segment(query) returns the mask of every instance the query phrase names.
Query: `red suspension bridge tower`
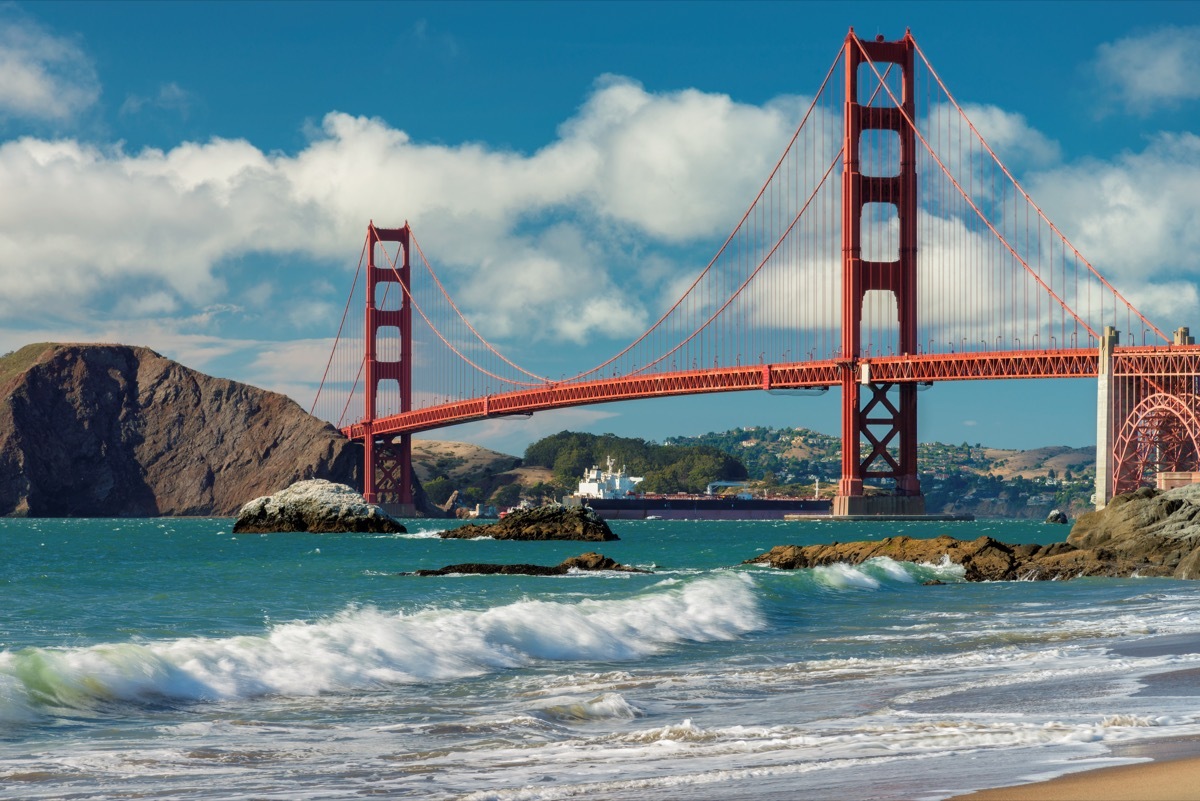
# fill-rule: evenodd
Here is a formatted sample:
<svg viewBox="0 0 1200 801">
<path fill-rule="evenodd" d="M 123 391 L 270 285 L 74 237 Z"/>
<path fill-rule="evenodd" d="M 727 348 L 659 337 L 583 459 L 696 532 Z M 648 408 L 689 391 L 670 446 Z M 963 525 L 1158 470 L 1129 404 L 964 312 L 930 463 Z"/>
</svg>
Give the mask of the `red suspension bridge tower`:
<svg viewBox="0 0 1200 801">
<path fill-rule="evenodd" d="M 414 515 L 411 445 L 411 433 L 405 431 L 394 435 L 377 437 L 373 423 L 378 419 L 377 408 L 381 381 L 394 382 L 401 413 L 412 410 L 412 363 L 411 230 L 408 225 L 395 229 L 376 228 L 372 222 L 367 228 L 367 270 L 364 374 L 365 378 L 363 431 L 364 462 L 363 483 L 365 501 L 385 505 L 394 515 L 409 516 Z M 396 242 L 399 249 L 397 263 L 384 269 L 377 265 L 377 248 L 381 242 Z M 385 354 L 379 354 L 381 344 L 385 346 Z"/>
<path fill-rule="evenodd" d="M 896 384 L 871 381 L 868 363 L 860 363 L 864 298 L 868 292 L 891 292 L 897 312 L 899 354 L 908 356 L 917 352 L 917 188 L 914 93 L 914 43 L 910 34 L 896 42 L 858 40 L 851 28 L 845 48 L 845 139 L 843 147 L 842 282 L 842 472 L 834 514 L 923 514 L 925 510 L 917 469 L 917 384 L 910 382 Z M 894 208 L 898 229 L 898 249 L 893 260 L 877 261 L 863 259 L 863 216 L 870 204 L 888 204 Z M 881 131 L 899 140 L 899 173 L 892 175 L 863 175 L 860 157 L 864 136 L 879 140 Z M 900 105 L 889 104 L 889 95 L 874 93 L 863 104 L 859 84 L 860 66 L 867 62 L 894 64 L 900 68 Z M 896 494 L 888 497 L 864 497 L 865 478 L 895 479 Z M 862 454 L 861 442 L 869 444 L 869 453 Z"/>
</svg>

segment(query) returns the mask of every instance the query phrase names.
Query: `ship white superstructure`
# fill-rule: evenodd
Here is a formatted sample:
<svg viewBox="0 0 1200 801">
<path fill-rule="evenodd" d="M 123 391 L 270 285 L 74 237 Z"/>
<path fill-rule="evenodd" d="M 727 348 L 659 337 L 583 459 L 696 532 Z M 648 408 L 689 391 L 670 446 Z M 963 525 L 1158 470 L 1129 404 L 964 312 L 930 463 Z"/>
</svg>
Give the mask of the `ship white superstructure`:
<svg viewBox="0 0 1200 801">
<path fill-rule="evenodd" d="M 578 485 L 577 495 L 582 498 L 597 498 L 602 499 L 623 498 L 636 493 L 636 486 L 645 479 L 626 474 L 624 466 L 619 470 L 614 470 L 615 462 L 610 455 L 607 459 L 607 469 L 602 469 L 598 466 L 594 466 L 587 470 Z"/>
</svg>

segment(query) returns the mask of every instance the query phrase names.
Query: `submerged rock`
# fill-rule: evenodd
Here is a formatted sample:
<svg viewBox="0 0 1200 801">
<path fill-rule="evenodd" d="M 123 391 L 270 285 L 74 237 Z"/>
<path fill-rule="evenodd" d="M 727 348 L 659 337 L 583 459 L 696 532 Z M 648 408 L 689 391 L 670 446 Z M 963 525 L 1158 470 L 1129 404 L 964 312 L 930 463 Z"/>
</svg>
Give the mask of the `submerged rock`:
<svg viewBox="0 0 1200 801">
<path fill-rule="evenodd" d="M 361 495 L 348 486 L 318 479 L 296 483 L 272 495 L 257 498 L 245 504 L 238 513 L 233 529 L 234 533 L 316 532 L 325 533 L 406 533 L 406 528 L 376 505 L 366 503 Z"/>
<path fill-rule="evenodd" d="M 570 507 L 554 504 L 510 512 L 497 523 L 470 525 L 440 532 L 439 536 L 445 538 L 475 538 L 486 537 L 509 540 L 562 540 L 607 541 L 620 539 L 611 530 L 606 522 L 589 507 L 584 506 Z"/>
<path fill-rule="evenodd" d="M 468 563 L 451 565 L 435 570 L 415 570 L 411 575 L 432 576 L 454 574 L 492 574 L 550 576 L 565 575 L 572 570 L 591 571 L 603 571 L 607 570 L 636 573 L 650 573 L 647 571 L 623 565 L 599 553 L 589 552 L 568 559 L 556 566 L 546 566 L 530 564 L 508 564 Z"/>
</svg>

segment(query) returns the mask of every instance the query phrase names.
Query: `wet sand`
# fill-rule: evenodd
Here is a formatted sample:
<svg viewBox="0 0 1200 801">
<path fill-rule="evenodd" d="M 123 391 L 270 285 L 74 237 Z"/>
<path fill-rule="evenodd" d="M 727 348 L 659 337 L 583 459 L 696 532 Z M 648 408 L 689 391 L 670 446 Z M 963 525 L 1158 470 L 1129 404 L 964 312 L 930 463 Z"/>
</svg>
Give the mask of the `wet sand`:
<svg viewBox="0 0 1200 801">
<path fill-rule="evenodd" d="M 1044 781 L 990 789 L 956 797 L 953 801 L 1107 801 L 1200 801 L 1200 738 L 1168 738 L 1112 746 L 1111 755 L 1118 759 L 1146 759 L 1151 761 L 1083 771 Z M 1181 634 L 1141 639 L 1113 648 L 1114 652 L 1127 656 L 1149 656 L 1200 653 L 1200 634 Z M 1144 687 L 1136 694 L 1144 696 L 1200 696 L 1200 667 L 1153 674 L 1143 679 Z"/>
</svg>

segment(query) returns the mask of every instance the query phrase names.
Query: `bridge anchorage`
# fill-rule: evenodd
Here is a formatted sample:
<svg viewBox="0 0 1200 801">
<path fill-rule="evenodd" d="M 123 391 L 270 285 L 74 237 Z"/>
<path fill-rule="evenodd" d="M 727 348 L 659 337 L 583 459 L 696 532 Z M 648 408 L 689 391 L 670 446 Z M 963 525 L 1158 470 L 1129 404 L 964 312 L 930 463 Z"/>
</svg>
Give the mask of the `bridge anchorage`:
<svg viewBox="0 0 1200 801">
<path fill-rule="evenodd" d="M 842 394 L 842 473 L 833 512 L 840 515 L 918 515 L 925 512 L 917 462 L 918 388 L 942 381 L 1077 378 L 1098 378 L 1096 504 L 1157 479 L 1179 482 L 1200 471 L 1200 351 L 1185 327 L 1167 337 L 1097 271 L 1025 192 L 936 74 L 910 32 L 897 41 L 863 41 L 851 30 L 774 168 L 732 231 L 686 292 L 648 330 L 611 358 L 574 376 L 551 380 L 518 366 L 488 342 L 461 311 L 424 255 L 409 224 L 390 230 L 369 224 L 355 281 L 313 410 L 364 444 L 364 496 L 404 516 L 414 512 L 411 435 L 458 423 L 595 403 L 702 393 L 840 387 Z"/>
</svg>

